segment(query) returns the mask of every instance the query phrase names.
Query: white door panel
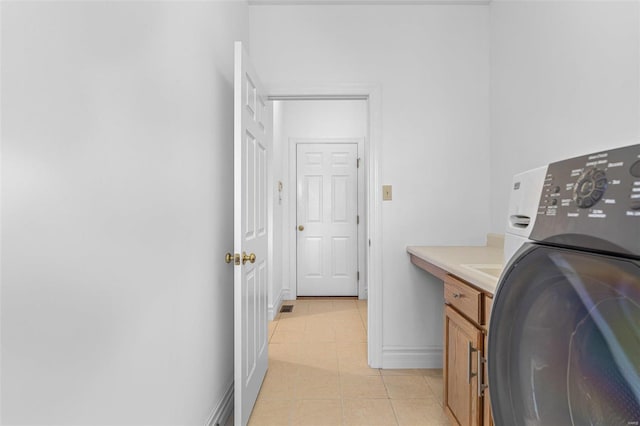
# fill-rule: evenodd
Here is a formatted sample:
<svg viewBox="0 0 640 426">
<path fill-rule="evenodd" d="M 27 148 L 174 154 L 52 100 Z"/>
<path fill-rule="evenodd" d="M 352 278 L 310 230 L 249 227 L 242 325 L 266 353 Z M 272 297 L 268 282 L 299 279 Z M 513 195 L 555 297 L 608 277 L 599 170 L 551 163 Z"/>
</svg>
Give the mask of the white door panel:
<svg viewBox="0 0 640 426">
<path fill-rule="evenodd" d="M 234 417 L 236 426 L 243 426 L 247 424 L 266 372 L 268 359 L 267 348 L 267 208 L 267 151 L 271 146 L 271 107 L 265 100 L 266 93 L 262 89 L 242 45 L 239 41 L 235 46 L 234 151 L 234 250 L 236 254 L 234 281 Z M 255 254 L 254 261 L 243 259 L 245 254 L 248 259 Z"/>
<path fill-rule="evenodd" d="M 358 294 L 357 279 L 357 144 L 325 144 L 297 144 L 297 180 L 298 184 L 297 203 L 297 222 L 298 226 L 297 249 L 297 296 L 354 296 Z"/>
</svg>

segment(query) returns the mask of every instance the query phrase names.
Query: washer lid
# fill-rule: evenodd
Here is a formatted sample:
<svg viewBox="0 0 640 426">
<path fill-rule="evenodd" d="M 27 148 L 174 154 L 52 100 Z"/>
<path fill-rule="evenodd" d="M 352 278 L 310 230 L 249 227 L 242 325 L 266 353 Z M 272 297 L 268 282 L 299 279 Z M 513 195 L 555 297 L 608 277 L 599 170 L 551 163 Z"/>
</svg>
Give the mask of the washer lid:
<svg viewBox="0 0 640 426">
<path fill-rule="evenodd" d="M 488 361 L 491 402 L 496 425 L 626 425 L 640 423 L 640 262 L 607 256 L 533 244 L 528 244 L 505 273 L 494 298 L 489 334 Z"/>
</svg>

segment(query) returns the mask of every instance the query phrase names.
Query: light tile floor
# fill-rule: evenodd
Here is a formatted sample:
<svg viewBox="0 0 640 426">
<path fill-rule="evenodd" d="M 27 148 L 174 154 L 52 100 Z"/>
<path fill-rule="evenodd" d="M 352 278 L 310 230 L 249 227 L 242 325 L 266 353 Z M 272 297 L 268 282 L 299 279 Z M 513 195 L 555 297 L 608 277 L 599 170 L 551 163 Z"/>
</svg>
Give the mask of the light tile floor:
<svg viewBox="0 0 640 426">
<path fill-rule="evenodd" d="M 437 426 L 450 424 L 442 409 L 442 370 L 386 370 L 369 368 L 367 364 L 367 302 L 351 299 L 303 299 L 284 303 L 294 305 L 293 312 L 279 314 L 269 325 L 269 368 L 249 422 L 250 426 L 360 425 L 364 426 L 385 425 Z"/>
</svg>

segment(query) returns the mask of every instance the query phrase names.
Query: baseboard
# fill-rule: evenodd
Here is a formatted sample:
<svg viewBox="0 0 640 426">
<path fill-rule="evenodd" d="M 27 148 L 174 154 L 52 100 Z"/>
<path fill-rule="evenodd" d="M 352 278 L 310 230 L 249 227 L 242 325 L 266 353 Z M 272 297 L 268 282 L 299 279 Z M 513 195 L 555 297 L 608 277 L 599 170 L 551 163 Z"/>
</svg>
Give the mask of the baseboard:
<svg viewBox="0 0 640 426">
<path fill-rule="evenodd" d="M 394 346 L 383 346 L 382 364 L 382 368 L 389 369 L 405 369 L 428 368 L 442 368 L 443 362 L 443 348 L 440 346 L 414 347 Z"/>
<path fill-rule="evenodd" d="M 280 293 L 274 302 L 274 303 L 269 305 L 268 308 L 268 321 L 272 321 L 278 313 L 281 307 L 283 300 L 289 300 L 285 298 L 286 293 L 288 293 L 288 289 L 281 289 Z"/>
<path fill-rule="evenodd" d="M 212 411 L 207 420 L 204 426 L 224 426 L 233 412 L 234 406 L 234 382 L 232 380 L 225 393 L 222 398 Z"/>
<path fill-rule="evenodd" d="M 282 291 L 282 299 L 283 301 L 288 300 L 296 300 L 296 299 L 295 295 L 292 294 L 291 289 L 287 288 L 283 288 Z"/>
</svg>

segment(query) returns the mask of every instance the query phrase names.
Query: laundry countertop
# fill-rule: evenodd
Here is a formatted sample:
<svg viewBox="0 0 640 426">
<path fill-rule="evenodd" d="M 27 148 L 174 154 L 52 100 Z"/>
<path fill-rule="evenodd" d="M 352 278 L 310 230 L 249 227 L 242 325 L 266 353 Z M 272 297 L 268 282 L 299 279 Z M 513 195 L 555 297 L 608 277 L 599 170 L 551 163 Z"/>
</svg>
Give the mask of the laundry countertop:
<svg viewBox="0 0 640 426">
<path fill-rule="evenodd" d="M 408 246 L 407 251 L 410 255 L 412 263 L 443 280 L 447 274 L 456 276 L 481 290 L 490 294 L 494 294 L 503 265 L 503 236 L 496 234 L 488 234 L 486 246 Z"/>
</svg>

